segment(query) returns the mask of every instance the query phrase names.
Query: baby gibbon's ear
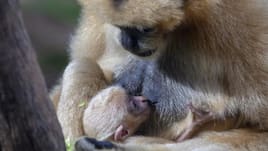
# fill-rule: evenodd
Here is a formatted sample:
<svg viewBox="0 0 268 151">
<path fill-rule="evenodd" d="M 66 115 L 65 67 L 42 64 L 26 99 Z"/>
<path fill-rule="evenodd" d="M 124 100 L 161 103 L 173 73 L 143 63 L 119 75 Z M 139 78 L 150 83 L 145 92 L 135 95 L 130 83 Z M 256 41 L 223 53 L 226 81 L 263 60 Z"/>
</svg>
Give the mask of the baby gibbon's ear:
<svg viewBox="0 0 268 151">
<path fill-rule="evenodd" d="M 121 141 L 128 137 L 129 135 L 129 131 L 122 125 L 120 125 L 116 130 L 114 136 L 114 140 L 117 141 Z"/>
</svg>

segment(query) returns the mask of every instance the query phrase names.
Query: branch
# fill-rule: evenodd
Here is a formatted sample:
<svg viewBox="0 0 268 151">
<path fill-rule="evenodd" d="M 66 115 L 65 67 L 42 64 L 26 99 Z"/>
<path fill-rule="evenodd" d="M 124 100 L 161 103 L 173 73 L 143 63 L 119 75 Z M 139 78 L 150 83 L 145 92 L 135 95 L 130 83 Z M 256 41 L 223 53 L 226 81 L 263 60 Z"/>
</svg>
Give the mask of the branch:
<svg viewBox="0 0 268 151">
<path fill-rule="evenodd" d="M 64 139 L 54 110 L 52 104 L 49 100 L 46 87 L 40 69 L 36 60 L 36 56 L 31 45 L 29 38 L 25 30 L 22 19 L 17 0 L 0 0 L 0 151 L 23 151 L 21 150 L 30 151 L 65 151 Z"/>
</svg>

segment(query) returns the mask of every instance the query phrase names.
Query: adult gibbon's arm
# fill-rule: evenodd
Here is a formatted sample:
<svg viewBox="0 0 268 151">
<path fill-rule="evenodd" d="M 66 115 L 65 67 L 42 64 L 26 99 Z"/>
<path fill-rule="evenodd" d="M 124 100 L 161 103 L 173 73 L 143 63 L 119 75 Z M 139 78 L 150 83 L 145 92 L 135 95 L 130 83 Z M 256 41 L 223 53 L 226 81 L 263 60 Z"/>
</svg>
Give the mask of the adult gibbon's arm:
<svg viewBox="0 0 268 151">
<path fill-rule="evenodd" d="M 82 14 L 80 24 L 75 34 L 72 39 L 70 46 L 70 51 L 71 61 L 67 66 L 64 72 L 62 80 L 60 85 L 56 86 L 50 95 L 54 104 L 57 109 L 57 115 L 61 124 L 65 138 L 69 138 L 73 141 L 79 137 L 83 136 L 84 132 L 82 124 L 82 119 L 84 111 L 90 99 L 100 90 L 107 86 L 106 80 L 103 71 L 98 64 L 97 60 L 102 56 L 105 46 L 103 42 L 104 40 L 103 25 L 97 21 L 94 17 L 88 16 Z"/>
<path fill-rule="evenodd" d="M 49 100 L 45 86 L 44 79 L 42 78 L 40 69 L 37 63 L 35 54 L 31 46 L 29 38 L 25 30 L 19 9 L 18 2 L 17 0 L 5 0 L 0 2 L 0 80 L 0 151 L 18 151 L 22 150 L 33 151 L 64 151 L 65 149 L 64 141 L 60 126 L 57 120 L 55 112 L 52 105 Z"/>
<path fill-rule="evenodd" d="M 64 72 L 62 83 L 62 90 L 59 102 L 57 108 L 57 115 L 61 124 L 63 131 L 65 137 L 71 139 L 72 141 L 84 135 L 84 132 L 82 124 L 82 120 L 84 111 L 89 101 L 99 90 L 103 89 L 107 85 L 102 71 L 96 62 L 88 60 L 80 60 L 76 59 L 69 63 Z"/>
<path fill-rule="evenodd" d="M 82 12 L 82 14 L 79 26 L 74 36 L 70 45 L 70 52 L 71 60 L 66 68 L 60 85 L 56 86 L 52 92 L 51 97 L 57 109 L 57 114 L 63 130 L 64 136 L 73 140 L 85 134 L 84 133 L 82 122 L 83 113 L 88 103 L 93 96 L 97 94 L 97 92 L 106 87 L 109 82 L 111 82 L 114 69 L 118 64 L 120 64 L 125 57 L 126 52 L 124 51 L 118 53 L 109 48 L 117 47 L 119 46 L 113 44 L 105 43 L 105 38 L 115 39 L 109 36 L 120 31 L 116 28 L 98 21 L 94 16 L 91 16 L 85 12 Z"/>
</svg>

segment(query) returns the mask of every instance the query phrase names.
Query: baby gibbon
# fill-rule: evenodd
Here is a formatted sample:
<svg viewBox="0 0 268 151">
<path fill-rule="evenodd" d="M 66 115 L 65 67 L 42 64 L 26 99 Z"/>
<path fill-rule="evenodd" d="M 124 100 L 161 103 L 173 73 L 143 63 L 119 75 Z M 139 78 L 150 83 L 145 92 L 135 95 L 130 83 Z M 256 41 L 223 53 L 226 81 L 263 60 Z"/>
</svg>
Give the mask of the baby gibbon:
<svg viewBox="0 0 268 151">
<path fill-rule="evenodd" d="M 83 120 L 84 131 L 87 136 L 96 138 L 100 140 L 107 140 L 122 141 L 133 134 L 142 123 L 147 120 L 152 110 L 152 106 L 144 97 L 140 96 L 129 96 L 123 88 L 119 87 L 110 87 L 112 88 L 105 89 L 99 92 L 96 96 L 92 98 L 89 104 L 84 113 Z"/>
</svg>

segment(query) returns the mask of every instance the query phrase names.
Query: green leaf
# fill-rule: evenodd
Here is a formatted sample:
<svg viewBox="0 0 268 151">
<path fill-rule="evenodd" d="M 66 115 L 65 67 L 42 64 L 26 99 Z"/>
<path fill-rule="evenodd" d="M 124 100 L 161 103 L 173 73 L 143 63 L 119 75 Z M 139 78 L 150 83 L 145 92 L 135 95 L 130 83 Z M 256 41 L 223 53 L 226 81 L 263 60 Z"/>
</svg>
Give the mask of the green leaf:
<svg viewBox="0 0 268 151">
<path fill-rule="evenodd" d="M 74 143 L 69 139 L 71 138 L 67 138 L 66 140 L 65 138 L 65 143 L 67 151 L 73 151 L 74 149 Z"/>
<path fill-rule="evenodd" d="M 81 108 L 86 106 L 86 101 L 81 101 L 81 103 L 77 106 Z"/>
</svg>

